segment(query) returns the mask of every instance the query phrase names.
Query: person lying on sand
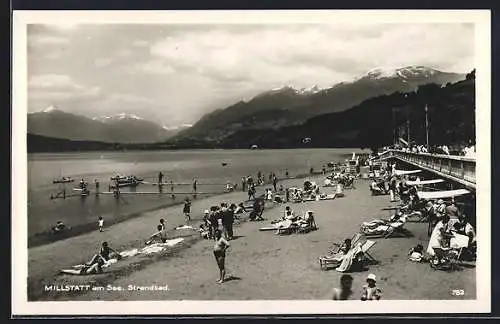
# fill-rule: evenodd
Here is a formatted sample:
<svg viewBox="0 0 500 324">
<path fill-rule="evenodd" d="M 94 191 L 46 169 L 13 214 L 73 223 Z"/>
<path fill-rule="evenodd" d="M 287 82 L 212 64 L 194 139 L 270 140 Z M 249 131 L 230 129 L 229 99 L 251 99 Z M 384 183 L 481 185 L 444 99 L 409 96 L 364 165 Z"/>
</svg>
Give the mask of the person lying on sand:
<svg viewBox="0 0 500 324">
<path fill-rule="evenodd" d="M 150 245 L 151 244 L 155 241 L 158 241 L 164 243 L 167 241 L 167 237 L 166 230 L 162 225 L 158 225 L 157 228 L 157 232 L 156 232 L 150 236 L 150 237 L 145 243 L 146 245 Z"/>
</svg>

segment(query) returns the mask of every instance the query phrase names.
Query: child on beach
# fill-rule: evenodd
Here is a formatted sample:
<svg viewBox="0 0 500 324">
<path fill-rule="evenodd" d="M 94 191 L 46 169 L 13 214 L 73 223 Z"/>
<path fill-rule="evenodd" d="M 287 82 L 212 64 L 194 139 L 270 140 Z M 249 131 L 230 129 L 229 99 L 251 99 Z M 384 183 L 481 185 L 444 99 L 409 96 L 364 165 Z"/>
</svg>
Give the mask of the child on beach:
<svg viewBox="0 0 500 324">
<path fill-rule="evenodd" d="M 368 284 L 363 286 L 363 292 L 361 298 L 362 301 L 373 300 L 380 300 L 382 294 L 382 290 L 378 287 L 376 285 L 376 276 L 373 274 L 369 274 L 366 280 Z"/>
<path fill-rule="evenodd" d="M 98 227 L 100 232 L 103 232 L 104 221 L 102 216 L 99 216 L 98 219 Z"/>
</svg>

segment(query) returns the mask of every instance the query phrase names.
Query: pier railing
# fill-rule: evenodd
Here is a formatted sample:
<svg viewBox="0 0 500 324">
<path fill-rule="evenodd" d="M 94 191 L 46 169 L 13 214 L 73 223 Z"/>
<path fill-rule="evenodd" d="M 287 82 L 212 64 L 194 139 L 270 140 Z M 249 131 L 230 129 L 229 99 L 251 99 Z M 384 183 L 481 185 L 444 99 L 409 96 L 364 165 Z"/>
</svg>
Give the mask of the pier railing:
<svg viewBox="0 0 500 324">
<path fill-rule="evenodd" d="M 471 188 L 475 189 L 476 183 L 476 162 L 475 158 L 459 156 L 437 154 L 405 152 L 398 150 L 387 150 L 379 156 L 382 158 L 396 158 L 400 160 L 411 164 L 418 167 L 435 173 L 440 176 L 456 181 Z"/>
</svg>

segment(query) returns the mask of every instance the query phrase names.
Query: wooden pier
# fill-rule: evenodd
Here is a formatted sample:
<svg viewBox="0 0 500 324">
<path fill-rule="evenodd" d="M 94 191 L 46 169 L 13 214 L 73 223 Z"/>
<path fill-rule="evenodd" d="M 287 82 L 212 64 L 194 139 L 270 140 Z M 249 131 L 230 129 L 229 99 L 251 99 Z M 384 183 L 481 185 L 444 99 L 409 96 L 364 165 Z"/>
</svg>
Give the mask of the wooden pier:
<svg viewBox="0 0 500 324">
<path fill-rule="evenodd" d="M 389 150 L 384 152 L 380 155 L 380 159 L 396 159 L 410 164 L 423 170 L 426 170 L 444 178 L 446 178 L 459 183 L 470 189 L 476 189 L 476 159 L 462 156 L 455 156 L 438 154 L 406 152 L 398 150 Z"/>
</svg>

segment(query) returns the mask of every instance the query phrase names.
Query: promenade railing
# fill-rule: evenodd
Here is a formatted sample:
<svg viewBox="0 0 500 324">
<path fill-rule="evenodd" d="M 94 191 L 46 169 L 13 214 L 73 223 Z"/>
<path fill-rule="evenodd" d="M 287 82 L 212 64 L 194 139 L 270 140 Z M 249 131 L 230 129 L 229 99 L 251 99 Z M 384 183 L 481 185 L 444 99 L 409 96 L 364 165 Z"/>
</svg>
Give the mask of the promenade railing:
<svg viewBox="0 0 500 324">
<path fill-rule="evenodd" d="M 451 179 L 461 183 L 471 188 L 475 188 L 476 182 L 476 159 L 469 157 L 449 155 L 439 154 L 406 152 L 399 150 L 388 150 L 381 154 L 381 158 L 391 157 L 396 158 L 440 175 Z"/>
</svg>

